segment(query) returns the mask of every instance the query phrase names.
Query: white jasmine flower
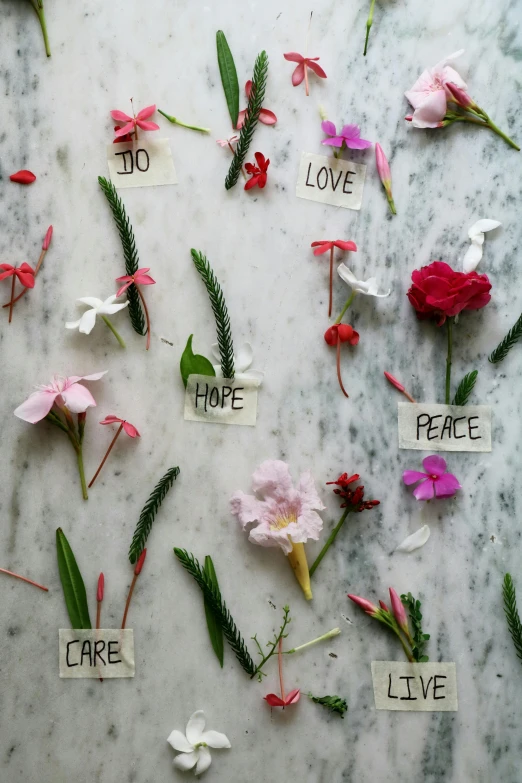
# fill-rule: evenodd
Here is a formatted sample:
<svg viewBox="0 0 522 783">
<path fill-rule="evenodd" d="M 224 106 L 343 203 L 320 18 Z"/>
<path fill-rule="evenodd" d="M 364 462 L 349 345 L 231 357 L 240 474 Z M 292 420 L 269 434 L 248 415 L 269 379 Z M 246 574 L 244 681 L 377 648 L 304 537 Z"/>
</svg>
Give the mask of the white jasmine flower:
<svg viewBox="0 0 522 783">
<path fill-rule="evenodd" d="M 76 301 L 87 305 L 91 308 L 84 313 L 79 320 L 72 322 L 66 322 L 65 327 L 68 329 L 75 329 L 79 328 L 80 333 L 86 334 L 90 334 L 95 325 L 97 315 L 100 315 L 107 324 L 107 320 L 104 316 L 113 314 L 123 309 L 128 305 L 128 301 L 115 305 L 116 295 L 111 295 L 104 301 L 94 297 L 86 297 L 80 298 Z"/>
<path fill-rule="evenodd" d="M 471 242 L 470 246 L 465 255 L 463 261 L 463 269 L 464 273 L 468 273 L 474 271 L 482 258 L 483 253 L 482 246 L 484 242 L 484 234 L 503 225 L 498 221 L 490 219 L 481 219 L 472 225 L 468 231 L 468 236 Z"/>
<path fill-rule="evenodd" d="M 264 371 L 249 370 L 253 361 L 253 350 L 250 343 L 246 342 L 239 348 L 238 354 L 234 354 L 234 361 L 235 377 L 239 379 L 247 379 L 256 380 L 260 386 L 264 378 Z M 216 361 L 220 362 L 220 353 L 218 343 L 212 344 L 212 354 Z M 217 363 L 214 367 L 217 377 L 222 377 L 221 365 Z"/>
<path fill-rule="evenodd" d="M 195 768 L 195 775 L 200 775 L 208 769 L 211 763 L 211 756 L 209 748 L 230 748 L 231 744 L 225 734 L 211 730 L 205 732 L 205 717 L 203 711 L 198 710 L 190 717 L 186 727 L 186 736 L 178 730 L 173 730 L 166 741 L 176 750 L 180 752 L 174 759 L 173 764 L 179 769 L 185 771 Z"/>
<path fill-rule="evenodd" d="M 371 277 L 366 281 L 362 281 L 358 280 L 350 269 L 342 263 L 338 266 L 337 271 L 342 280 L 350 286 L 354 292 L 381 298 L 389 296 L 391 291 L 391 288 L 385 293 L 378 293 L 377 288 L 377 282 L 375 277 Z"/>
</svg>

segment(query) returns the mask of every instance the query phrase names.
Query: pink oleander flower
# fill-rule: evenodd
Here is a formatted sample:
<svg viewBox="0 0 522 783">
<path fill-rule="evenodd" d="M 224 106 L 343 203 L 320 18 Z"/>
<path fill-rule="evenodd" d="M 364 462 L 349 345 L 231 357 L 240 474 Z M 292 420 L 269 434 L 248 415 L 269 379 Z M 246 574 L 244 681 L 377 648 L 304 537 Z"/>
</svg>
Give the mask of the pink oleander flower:
<svg viewBox="0 0 522 783">
<path fill-rule="evenodd" d="M 328 120 L 324 120 L 321 124 L 322 131 L 331 138 L 325 139 L 320 143 L 339 148 L 343 148 L 343 145 L 351 149 L 363 150 L 372 146 L 372 142 L 360 138 L 360 127 L 354 124 L 343 126 L 339 134 L 337 134 L 336 127 L 334 123 Z"/>
<path fill-rule="evenodd" d="M 150 285 L 156 283 L 151 276 L 147 274 L 151 268 L 140 268 L 132 275 L 121 276 L 115 280 L 119 283 L 121 282 L 125 283 L 118 290 L 115 297 L 120 297 L 132 284 L 137 285 Z"/>
<path fill-rule="evenodd" d="M 300 689 L 296 689 L 291 691 L 286 695 L 284 699 L 273 693 L 267 694 L 263 699 L 272 707 L 285 707 L 294 704 L 298 702 L 300 697 Z"/>
<path fill-rule="evenodd" d="M 15 409 L 14 415 L 21 419 L 30 423 L 37 423 L 46 417 L 54 406 L 60 409 L 66 409 L 70 413 L 83 413 L 90 407 L 96 407 L 96 402 L 87 388 L 80 383 L 80 381 L 96 381 L 105 375 L 107 371 L 103 371 L 85 376 L 71 376 L 66 378 L 55 375 L 50 384 L 40 386 L 37 391 L 33 392 L 28 399 Z"/>
<path fill-rule="evenodd" d="M 158 124 L 146 120 L 156 111 L 156 105 L 151 105 L 141 110 L 132 117 L 121 111 L 113 109 L 110 113 L 112 118 L 116 121 L 124 124 L 115 130 L 115 138 L 117 139 L 129 133 L 134 133 L 137 139 L 137 128 L 144 130 L 151 131 L 160 129 Z"/>
<path fill-rule="evenodd" d="M 319 57 L 313 58 L 304 57 L 300 54 L 295 52 L 284 53 L 284 58 L 288 61 L 299 63 L 298 64 L 292 74 L 292 82 L 293 86 L 299 86 L 305 79 L 305 87 L 306 95 L 309 96 L 308 73 L 308 68 L 310 68 L 315 74 L 321 78 L 327 78 L 325 71 L 317 63 L 320 58 Z"/>
<path fill-rule="evenodd" d="M 376 142 L 375 146 L 376 164 L 378 173 L 386 193 L 387 200 L 392 214 L 396 214 L 396 211 L 393 199 L 391 185 L 391 173 L 388 161 L 384 153 L 380 144 Z"/>
<path fill-rule="evenodd" d="M 417 482 L 421 482 L 412 493 L 417 500 L 429 500 L 433 498 L 448 498 L 454 496 L 457 490 L 462 488 L 457 478 L 452 474 L 446 471 L 447 463 L 443 458 L 437 455 L 433 455 L 423 459 L 423 466 L 426 473 L 417 471 L 407 470 L 403 472 L 403 480 L 406 485 L 410 485 Z"/>
<path fill-rule="evenodd" d="M 447 85 L 451 82 L 460 88 L 466 89 L 467 85 L 456 71 L 448 65 L 462 54 L 464 50 L 459 50 L 436 64 L 433 68 L 425 70 L 417 80 L 411 89 L 404 94 L 414 109 L 412 120 L 413 125 L 418 128 L 431 128 L 440 127 L 447 110 L 447 100 L 452 98 L 452 94 Z"/>
<path fill-rule="evenodd" d="M 262 123 L 266 125 L 274 125 L 277 121 L 276 115 L 271 111 L 267 109 L 261 108 L 258 119 Z M 236 129 L 241 129 L 244 123 L 247 109 L 239 111 L 238 120 L 236 125 Z M 246 98 L 249 99 L 252 87 L 252 80 L 247 80 L 245 87 Z"/>
<path fill-rule="evenodd" d="M 394 589 L 390 587 L 389 590 L 391 605 L 394 616 L 401 630 L 409 637 L 409 630 L 408 621 L 405 609 L 398 594 Z"/>
<path fill-rule="evenodd" d="M 106 416 L 104 420 L 100 421 L 100 425 L 107 425 L 117 423 L 119 423 L 128 436 L 132 438 L 140 437 L 140 433 L 138 431 L 136 427 L 129 422 L 111 414 Z"/>
</svg>

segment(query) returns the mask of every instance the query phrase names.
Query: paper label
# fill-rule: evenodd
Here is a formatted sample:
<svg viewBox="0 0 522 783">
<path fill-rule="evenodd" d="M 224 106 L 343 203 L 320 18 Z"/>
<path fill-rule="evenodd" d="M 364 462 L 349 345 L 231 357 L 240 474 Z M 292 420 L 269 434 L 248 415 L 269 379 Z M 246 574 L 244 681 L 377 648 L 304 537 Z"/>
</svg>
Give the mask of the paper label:
<svg viewBox="0 0 522 783">
<path fill-rule="evenodd" d="M 257 391 L 259 382 L 253 379 L 244 378 L 231 380 L 203 375 L 192 374 L 188 376 L 185 398 L 184 420 L 203 421 L 210 423 L 255 426 L 257 414 Z"/>
<path fill-rule="evenodd" d="M 302 152 L 296 189 L 296 196 L 302 198 L 322 203 L 360 211 L 366 171 L 367 166 L 338 158 L 330 157 Z"/>
<path fill-rule="evenodd" d="M 107 155 L 110 178 L 116 188 L 121 188 L 177 184 L 178 181 L 171 152 L 169 139 L 157 139 L 153 140 L 143 140 L 110 144 L 107 148 Z"/>
<path fill-rule="evenodd" d="M 398 402 L 398 422 L 399 448 L 431 451 L 476 452 L 491 452 L 491 407 L 482 405 L 476 406 L 452 406 L 436 404 L 408 403 Z"/>
<path fill-rule="evenodd" d="M 130 678 L 135 676 L 134 646 L 133 629 L 91 629 L 87 630 L 59 629 L 59 674 L 61 678 Z"/>
<path fill-rule="evenodd" d="M 456 671 L 456 663 L 448 662 L 437 663 L 433 662 L 420 663 L 373 661 L 371 666 L 376 709 L 398 711 L 458 711 Z"/>
</svg>

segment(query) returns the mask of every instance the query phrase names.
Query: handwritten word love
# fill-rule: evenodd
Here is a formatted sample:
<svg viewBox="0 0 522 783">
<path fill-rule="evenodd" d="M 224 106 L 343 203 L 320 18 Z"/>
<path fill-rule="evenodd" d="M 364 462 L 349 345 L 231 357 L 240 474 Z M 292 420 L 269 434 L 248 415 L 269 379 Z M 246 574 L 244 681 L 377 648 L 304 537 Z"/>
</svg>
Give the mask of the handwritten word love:
<svg viewBox="0 0 522 783">
<path fill-rule="evenodd" d="M 366 170 L 366 165 L 356 163 L 338 158 L 330 158 L 309 153 L 302 153 L 296 190 L 296 195 L 301 198 L 351 209 L 360 210 Z"/>
</svg>

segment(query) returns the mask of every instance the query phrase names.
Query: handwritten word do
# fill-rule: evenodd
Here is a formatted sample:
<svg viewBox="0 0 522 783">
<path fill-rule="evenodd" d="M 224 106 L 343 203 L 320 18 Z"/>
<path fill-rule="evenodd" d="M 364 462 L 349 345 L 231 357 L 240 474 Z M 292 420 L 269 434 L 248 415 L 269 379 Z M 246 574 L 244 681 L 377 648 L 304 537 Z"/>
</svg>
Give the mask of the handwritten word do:
<svg viewBox="0 0 522 783">
<path fill-rule="evenodd" d="M 119 170 L 115 173 L 119 175 L 130 175 L 134 173 L 134 168 L 141 172 L 147 172 L 150 167 L 150 157 L 147 150 L 141 148 L 135 149 L 128 149 L 122 152 L 115 152 L 115 157 L 122 156 L 123 170 Z"/>
</svg>

